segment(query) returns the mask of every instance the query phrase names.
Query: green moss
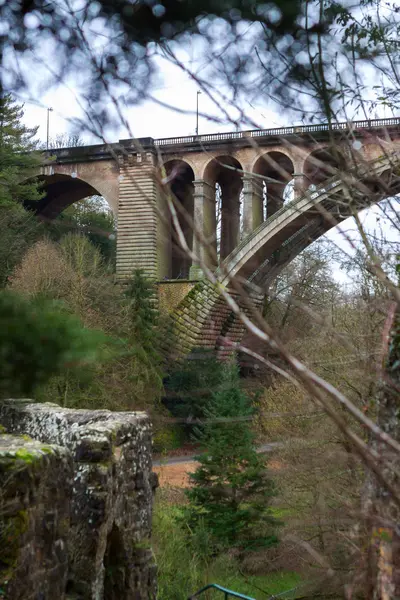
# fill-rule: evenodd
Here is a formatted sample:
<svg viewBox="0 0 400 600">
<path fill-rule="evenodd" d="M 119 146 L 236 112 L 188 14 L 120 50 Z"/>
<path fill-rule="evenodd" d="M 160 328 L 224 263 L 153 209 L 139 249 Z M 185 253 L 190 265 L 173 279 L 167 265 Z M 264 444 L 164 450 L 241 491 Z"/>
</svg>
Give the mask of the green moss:
<svg viewBox="0 0 400 600">
<path fill-rule="evenodd" d="M 0 434 L 4 434 L 8 432 L 7 431 L 5 427 L 1 425 L 0 426 Z"/>
<path fill-rule="evenodd" d="M 43 453 L 47 454 L 51 454 L 53 453 L 53 449 L 49 446 L 42 446 L 41 449 Z"/>
<path fill-rule="evenodd" d="M 15 569 L 18 557 L 18 550 L 20 546 L 20 538 L 28 528 L 29 518 L 28 514 L 26 510 L 20 510 L 15 516 L 7 518 L 4 517 L 0 519 L 0 590 L 5 586 L 12 577 Z"/>
<path fill-rule="evenodd" d="M 25 448 L 20 448 L 15 454 L 16 458 L 23 461 L 28 464 L 31 464 L 35 462 L 38 458 L 37 454 L 34 452 L 30 451 Z"/>
<path fill-rule="evenodd" d="M 146 539 L 139 542 L 135 542 L 133 545 L 134 549 L 137 550 L 144 550 L 151 549 L 151 541 L 148 539 Z"/>
</svg>

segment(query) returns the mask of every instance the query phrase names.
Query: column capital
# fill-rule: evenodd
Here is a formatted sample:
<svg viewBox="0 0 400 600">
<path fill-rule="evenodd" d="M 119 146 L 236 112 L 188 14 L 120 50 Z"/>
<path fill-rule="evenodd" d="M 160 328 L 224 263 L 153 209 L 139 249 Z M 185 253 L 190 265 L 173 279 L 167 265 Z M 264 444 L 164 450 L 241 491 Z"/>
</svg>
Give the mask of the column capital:
<svg viewBox="0 0 400 600">
<path fill-rule="evenodd" d="M 215 187 L 207 181 L 202 179 L 193 181 L 194 189 L 194 196 L 196 197 L 200 196 L 204 197 L 208 200 L 215 202 Z"/>
<path fill-rule="evenodd" d="M 260 177 L 253 174 L 247 173 L 242 176 L 243 186 L 243 191 L 247 191 L 249 192 L 253 191 L 258 192 L 262 190 L 263 184 L 263 179 Z"/>
</svg>

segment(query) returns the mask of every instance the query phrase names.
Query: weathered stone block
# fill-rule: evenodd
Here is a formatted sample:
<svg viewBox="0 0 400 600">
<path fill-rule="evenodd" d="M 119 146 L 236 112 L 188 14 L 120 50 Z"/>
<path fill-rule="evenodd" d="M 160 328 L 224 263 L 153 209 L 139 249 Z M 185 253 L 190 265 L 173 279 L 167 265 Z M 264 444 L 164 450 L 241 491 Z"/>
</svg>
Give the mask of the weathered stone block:
<svg viewBox="0 0 400 600">
<path fill-rule="evenodd" d="M 0 421 L 8 431 L 28 434 L 42 442 L 61 445 L 69 451 L 73 459 L 73 479 L 71 495 L 71 526 L 68 538 L 69 572 L 67 589 L 74 599 L 91 600 L 149 600 L 156 597 L 156 586 L 155 565 L 150 545 L 153 491 L 156 485 L 156 479 L 152 473 L 151 450 L 151 426 L 146 413 L 115 413 L 105 410 L 76 410 L 64 409 L 54 404 L 33 404 L 28 401 L 9 400 L 0 404 Z"/>
<path fill-rule="evenodd" d="M 67 540 L 69 535 L 71 486 L 73 477 L 72 460 L 69 453 L 65 448 L 45 445 L 40 442 L 11 435 L 0 435 L 0 597 L 9 600 L 64 600 L 68 573 Z"/>
</svg>

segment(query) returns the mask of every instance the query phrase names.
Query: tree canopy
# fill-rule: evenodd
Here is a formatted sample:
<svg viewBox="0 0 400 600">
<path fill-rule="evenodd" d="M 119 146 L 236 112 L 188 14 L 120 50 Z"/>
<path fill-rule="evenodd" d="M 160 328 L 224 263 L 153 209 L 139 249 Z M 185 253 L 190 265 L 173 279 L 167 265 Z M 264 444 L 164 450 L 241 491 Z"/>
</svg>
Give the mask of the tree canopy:
<svg viewBox="0 0 400 600">
<path fill-rule="evenodd" d="M 0 207 L 21 205 L 26 201 L 34 201 L 40 199 L 42 195 L 38 183 L 32 178 L 37 174 L 37 170 L 41 160 L 40 154 L 32 152 L 38 147 L 34 139 L 38 128 L 28 128 L 22 123 L 23 107 L 14 102 L 10 94 L 0 95 Z"/>
</svg>

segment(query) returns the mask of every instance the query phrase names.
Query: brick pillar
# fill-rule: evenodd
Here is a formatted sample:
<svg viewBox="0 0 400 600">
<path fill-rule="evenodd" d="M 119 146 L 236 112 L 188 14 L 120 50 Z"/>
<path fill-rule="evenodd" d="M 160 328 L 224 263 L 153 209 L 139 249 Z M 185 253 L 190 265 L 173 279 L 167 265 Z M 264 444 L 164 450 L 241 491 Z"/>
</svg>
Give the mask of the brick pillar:
<svg viewBox="0 0 400 600">
<path fill-rule="evenodd" d="M 244 175 L 242 179 L 243 181 L 243 238 L 248 235 L 262 223 L 263 219 L 263 187 L 261 178 L 256 178 L 250 175 Z"/>
<path fill-rule="evenodd" d="M 216 239 L 216 223 L 215 200 L 215 187 L 204 180 L 197 180 L 193 182 L 194 186 L 194 225 L 196 230 L 193 235 L 193 252 L 209 267 L 215 269 Z M 203 277 L 202 269 L 199 262 L 193 262 L 190 271 L 190 279 L 198 279 Z M 205 239 L 204 243 L 197 238 L 196 231 L 201 234 Z"/>
<path fill-rule="evenodd" d="M 169 276 L 170 264 L 170 236 L 168 223 L 162 222 L 169 219 L 168 214 L 164 214 L 164 219 L 159 218 L 160 212 L 164 213 L 161 196 L 158 190 L 154 153 L 149 151 L 131 153 L 129 148 L 129 155 L 122 156 L 120 162 L 120 174 L 119 197 L 116 270 L 118 279 L 129 278 L 135 268 L 142 268 L 150 278 L 162 278 Z"/>
</svg>

